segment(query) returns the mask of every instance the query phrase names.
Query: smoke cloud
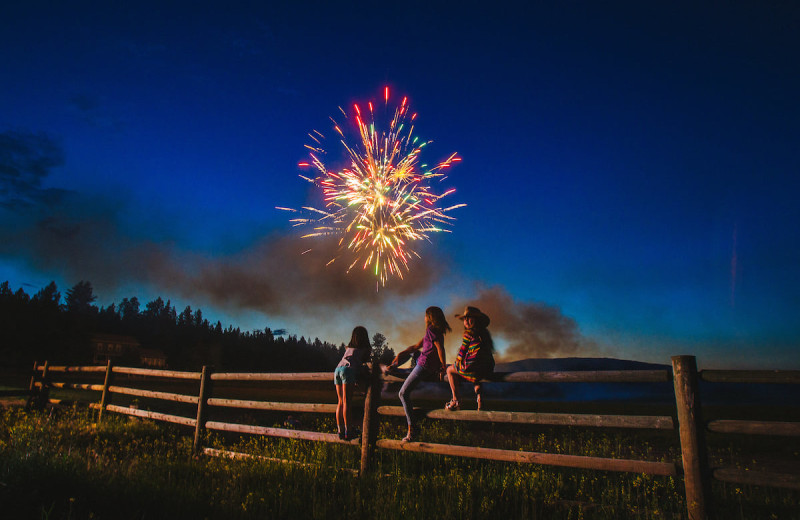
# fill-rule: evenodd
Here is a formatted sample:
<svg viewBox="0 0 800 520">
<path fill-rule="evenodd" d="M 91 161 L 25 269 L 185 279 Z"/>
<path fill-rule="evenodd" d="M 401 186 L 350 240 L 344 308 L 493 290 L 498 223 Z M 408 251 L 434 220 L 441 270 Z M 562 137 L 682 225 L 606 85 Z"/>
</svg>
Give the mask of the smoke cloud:
<svg viewBox="0 0 800 520">
<path fill-rule="evenodd" d="M 600 349 L 596 342 L 582 335 L 575 320 L 563 314 L 559 308 L 541 303 L 516 301 L 503 287 L 482 288 L 475 298 L 456 306 L 458 314 L 462 313 L 466 305 L 476 306 L 491 318 L 490 330 L 496 342 L 501 338 L 508 343 L 507 349 L 496 355 L 497 361 L 513 361 L 518 359 L 587 356 L 598 354 Z"/>
<path fill-rule="evenodd" d="M 224 257 L 212 257 L 196 252 L 181 250 L 173 244 L 150 241 L 133 236 L 120 222 L 124 204 L 119 201 L 100 200 L 73 192 L 42 188 L 43 180 L 56 168 L 63 164 L 63 154 L 58 144 L 47 136 L 27 133 L 7 132 L 0 135 L 0 177 L 5 224 L 0 229 L 0 254 L 23 255 L 30 265 L 77 280 L 90 279 L 97 288 L 113 289 L 131 282 L 144 282 L 188 298 L 200 296 L 227 309 L 247 309 L 282 315 L 329 306 L 346 307 L 375 305 L 389 296 L 408 297 L 427 290 L 440 273 L 435 262 L 417 262 L 402 281 L 390 280 L 378 292 L 373 275 L 357 266 L 347 273 L 345 260 L 340 259 L 327 266 L 329 259 L 337 257 L 337 244 L 332 240 L 300 240 L 296 236 L 278 233 L 259 240 L 246 249 Z"/>
<path fill-rule="evenodd" d="M 74 192 L 44 188 L 43 180 L 64 161 L 60 145 L 45 135 L 8 132 L 0 135 L 0 180 L 2 184 L 0 240 L 0 255 L 22 257 L 30 266 L 72 280 L 90 280 L 100 293 L 135 284 L 146 284 L 170 295 L 196 302 L 200 300 L 229 311 L 250 310 L 273 316 L 303 316 L 317 324 L 316 329 L 340 335 L 357 324 L 366 325 L 370 333 L 383 332 L 396 352 L 420 340 L 424 333 L 424 309 L 431 304 L 442 306 L 454 331 L 445 338 L 450 361 L 459 347 L 462 325 L 454 316 L 468 304 L 479 307 L 492 318 L 490 329 L 496 340 L 508 346 L 496 356 L 503 360 L 543 357 L 585 355 L 597 352 L 597 345 L 580 334 L 576 322 L 551 305 L 516 301 L 503 287 L 485 288 L 468 283 L 449 291 L 441 289 L 440 281 L 453 276 L 445 270 L 448 262 L 438 261 L 432 253 L 414 264 L 403 280 L 391 279 L 377 291 L 374 275 L 355 266 L 348 274 L 344 258 L 325 265 L 338 254 L 335 240 L 303 240 L 293 235 L 277 233 L 263 238 L 242 251 L 222 256 L 182 250 L 173 244 L 147 240 L 131 233 L 121 220 L 126 205 L 119 201 L 103 200 Z"/>
<path fill-rule="evenodd" d="M 478 287 L 467 290 L 475 295 L 450 295 L 451 304 L 443 307 L 448 323 L 453 331 L 445 336 L 445 346 L 448 362 L 452 362 L 460 346 L 463 324 L 454 316 L 462 314 L 467 305 L 477 307 L 491 318 L 489 329 L 498 348 L 494 355 L 497 362 L 507 362 L 530 358 L 574 357 L 589 357 L 608 354 L 606 345 L 601 346 L 595 341 L 582 335 L 575 320 L 563 314 L 559 308 L 539 302 L 529 302 L 516 300 L 504 287 Z M 424 314 L 427 304 L 400 319 L 396 316 L 388 323 L 384 323 L 385 331 L 391 347 L 398 351 L 420 340 L 425 333 Z"/>
</svg>

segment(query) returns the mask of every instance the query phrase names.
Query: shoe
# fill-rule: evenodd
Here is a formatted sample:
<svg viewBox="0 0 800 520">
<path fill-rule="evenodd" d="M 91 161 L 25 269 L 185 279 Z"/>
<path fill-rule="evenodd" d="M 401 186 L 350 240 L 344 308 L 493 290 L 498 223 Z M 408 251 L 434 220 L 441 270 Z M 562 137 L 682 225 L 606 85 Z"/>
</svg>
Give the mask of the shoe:
<svg viewBox="0 0 800 520">
<path fill-rule="evenodd" d="M 348 440 L 347 441 L 355 439 L 359 437 L 360 433 L 358 429 L 353 429 L 355 430 L 348 430 L 344 436 L 344 440 Z"/>
<path fill-rule="evenodd" d="M 339 432 L 338 430 L 338 436 L 340 440 L 346 440 L 346 436 L 345 432 L 340 430 Z"/>
<path fill-rule="evenodd" d="M 416 441 L 419 434 L 419 429 L 416 427 L 412 427 L 412 428 L 408 434 L 402 439 L 401 438 L 401 442 L 412 442 Z"/>
<path fill-rule="evenodd" d="M 454 399 L 453 398 L 450 402 L 446 403 L 445 408 L 450 411 L 455 411 L 460 410 L 460 404 L 458 400 Z"/>
</svg>

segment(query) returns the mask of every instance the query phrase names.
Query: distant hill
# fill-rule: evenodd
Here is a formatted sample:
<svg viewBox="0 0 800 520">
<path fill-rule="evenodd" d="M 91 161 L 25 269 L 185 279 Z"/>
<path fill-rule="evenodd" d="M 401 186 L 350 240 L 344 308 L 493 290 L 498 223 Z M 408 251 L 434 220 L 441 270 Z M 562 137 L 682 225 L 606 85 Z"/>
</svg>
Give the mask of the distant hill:
<svg viewBox="0 0 800 520">
<path fill-rule="evenodd" d="M 504 363 L 496 363 L 495 372 L 559 371 L 600 371 L 623 370 L 656 370 L 671 369 L 670 365 L 611 358 L 591 358 L 575 357 L 573 358 L 532 358 Z"/>
</svg>

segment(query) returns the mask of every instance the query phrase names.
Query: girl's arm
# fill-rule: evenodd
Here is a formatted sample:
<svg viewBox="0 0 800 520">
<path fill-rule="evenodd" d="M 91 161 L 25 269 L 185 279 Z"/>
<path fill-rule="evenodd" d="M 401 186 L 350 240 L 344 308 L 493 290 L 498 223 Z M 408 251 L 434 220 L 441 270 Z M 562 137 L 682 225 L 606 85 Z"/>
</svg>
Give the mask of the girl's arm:
<svg viewBox="0 0 800 520">
<path fill-rule="evenodd" d="M 416 344 L 412 345 L 408 347 L 404 350 L 398 353 L 389 366 L 397 366 L 399 363 L 399 359 L 401 355 L 409 353 L 420 349 L 423 343 L 424 337 Z"/>
<path fill-rule="evenodd" d="M 409 353 L 413 351 L 419 350 L 423 344 L 424 338 L 419 340 L 419 342 L 406 348 L 402 353 Z"/>
<path fill-rule="evenodd" d="M 437 351 L 441 364 L 442 370 L 444 370 L 446 366 L 446 354 L 443 346 L 443 342 L 435 339 L 434 344 L 435 348 L 436 346 Z"/>
</svg>

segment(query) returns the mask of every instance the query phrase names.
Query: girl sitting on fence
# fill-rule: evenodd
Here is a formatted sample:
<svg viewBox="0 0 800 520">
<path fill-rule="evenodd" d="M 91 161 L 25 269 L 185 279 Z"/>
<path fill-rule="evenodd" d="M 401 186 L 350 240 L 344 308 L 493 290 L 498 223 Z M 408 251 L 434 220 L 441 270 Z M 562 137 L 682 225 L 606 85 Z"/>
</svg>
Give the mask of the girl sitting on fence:
<svg viewBox="0 0 800 520">
<path fill-rule="evenodd" d="M 447 368 L 447 374 L 452 393 L 452 400 L 445 405 L 446 409 L 453 411 L 460 409 L 458 386 L 462 380 L 474 383 L 474 390 L 476 395 L 478 411 L 482 409 L 481 388 L 480 380 L 485 378 L 493 372 L 495 363 L 493 356 L 493 341 L 487 328 L 490 322 L 490 318 L 475 307 L 467 306 L 463 315 L 456 315 L 456 318 L 463 320 L 465 330 L 462 339 L 462 344 L 457 355 L 455 363 Z"/>
<path fill-rule="evenodd" d="M 408 425 L 408 433 L 402 440 L 406 442 L 414 440 L 418 431 L 413 416 L 413 406 L 410 399 L 410 394 L 421 380 L 439 380 L 443 378 L 446 359 L 444 347 L 444 335 L 452 330 L 447 322 L 441 308 L 432 306 L 427 309 L 425 314 L 426 332 L 424 336 L 417 344 L 410 346 L 395 357 L 389 368 L 395 367 L 400 363 L 400 359 L 408 354 L 421 349 L 421 353 L 418 358 L 416 364 L 399 391 L 399 397 L 404 409 Z"/>
<path fill-rule="evenodd" d="M 334 371 L 334 380 L 338 401 L 336 411 L 336 419 L 339 439 L 350 440 L 357 437 L 357 429 L 353 427 L 351 413 L 351 404 L 354 385 L 368 374 L 368 368 L 366 364 L 370 357 L 371 346 L 367 330 L 362 326 L 356 326 L 353 331 L 350 342 L 341 360 Z"/>
</svg>

